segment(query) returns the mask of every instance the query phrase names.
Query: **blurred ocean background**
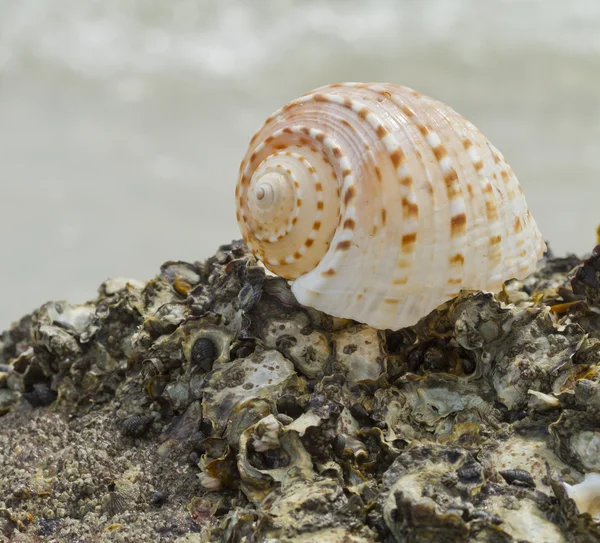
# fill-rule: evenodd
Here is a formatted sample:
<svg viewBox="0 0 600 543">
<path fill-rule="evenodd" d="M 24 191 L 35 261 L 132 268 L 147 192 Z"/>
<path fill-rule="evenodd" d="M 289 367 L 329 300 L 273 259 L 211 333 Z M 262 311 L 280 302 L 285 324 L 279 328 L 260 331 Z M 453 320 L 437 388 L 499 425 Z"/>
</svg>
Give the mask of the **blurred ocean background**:
<svg viewBox="0 0 600 543">
<path fill-rule="evenodd" d="M 239 163 L 251 136 L 267 115 L 289 100 L 320 85 L 338 81 L 382 81 L 403 84 L 444 101 L 469 118 L 505 155 L 523 185 L 531 210 L 552 249 L 559 254 L 591 251 L 600 219 L 600 1 L 596 0 L 213 0 L 0 0 L 0 330 L 49 299 L 67 299 L 79 303 L 95 296 L 97 286 L 108 277 L 151 278 L 165 259 L 200 260 L 210 256 L 219 245 L 238 237 L 233 195 Z"/>
</svg>

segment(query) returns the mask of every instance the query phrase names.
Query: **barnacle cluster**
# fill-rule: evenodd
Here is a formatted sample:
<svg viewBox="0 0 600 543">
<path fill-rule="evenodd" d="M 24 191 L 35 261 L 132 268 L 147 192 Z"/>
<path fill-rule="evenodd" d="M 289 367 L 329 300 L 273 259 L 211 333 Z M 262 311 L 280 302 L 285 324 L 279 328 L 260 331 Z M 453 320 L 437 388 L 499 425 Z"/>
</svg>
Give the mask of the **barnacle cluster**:
<svg viewBox="0 0 600 543">
<path fill-rule="evenodd" d="M 268 275 L 242 242 L 232 242 L 203 263 L 167 262 L 148 284 L 120 278 L 103 283 L 95 300 L 79 305 L 50 301 L 0 335 L 0 410 L 4 414 L 26 402 L 35 408 L 80 415 L 101 409 L 113 414 L 115 439 L 155 443 L 154 454 L 196 474 L 199 490 L 186 509 L 196 529 L 180 541 L 368 542 L 372 541 L 599 542 L 600 536 L 600 247 L 583 263 L 578 257 L 555 258 L 547 254 L 536 273 L 525 280 L 507 282 L 500 293 L 462 292 L 411 327 L 396 332 L 382 331 L 345 319 L 335 318 L 297 304 L 286 280 Z M 127 472 L 110 484 L 98 506 L 100 513 L 115 519 L 137 499 L 140 471 Z M 0 512 L 9 510 L 11 504 L 0 503 Z"/>
</svg>

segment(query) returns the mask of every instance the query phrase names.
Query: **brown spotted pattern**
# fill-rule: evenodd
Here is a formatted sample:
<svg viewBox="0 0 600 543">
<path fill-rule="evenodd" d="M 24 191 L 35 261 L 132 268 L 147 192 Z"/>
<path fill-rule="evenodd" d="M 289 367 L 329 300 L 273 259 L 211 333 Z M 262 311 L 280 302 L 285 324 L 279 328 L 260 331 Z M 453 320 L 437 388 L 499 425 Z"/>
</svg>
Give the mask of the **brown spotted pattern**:
<svg viewBox="0 0 600 543">
<path fill-rule="evenodd" d="M 243 236 L 249 246 L 272 272 L 293 280 L 292 290 L 300 302 L 336 316 L 351 318 L 381 328 L 398 328 L 410 325 L 462 289 L 498 290 L 504 280 L 530 274 L 546 247 L 523 196 L 523 190 L 502 154 L 468 121 L 446 105 L 406 87 L 388 84 L 341 83 L 322 87 L 288 103 L 268 118 L 253 137 L 241 167 L 236 193 L 236 216 Z"/>
</svg>

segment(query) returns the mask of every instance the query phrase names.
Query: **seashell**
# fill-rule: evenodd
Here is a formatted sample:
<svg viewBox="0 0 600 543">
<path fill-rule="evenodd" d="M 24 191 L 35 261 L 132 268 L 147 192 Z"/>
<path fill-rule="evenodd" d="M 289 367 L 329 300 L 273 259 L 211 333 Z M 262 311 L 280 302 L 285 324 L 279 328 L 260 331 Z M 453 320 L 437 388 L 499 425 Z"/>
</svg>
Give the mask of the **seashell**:
<svg viewBox="0 0 600 543">
<path fill-rule="evenodd" d="M 269 415 L 244 431 L 240 437 L 237 465 L 240 475 L 241 483 L 240 487 L 248 499 L 257 505 L 262 503 L 279 485 L 286 486 L 293 484 L 294 480 L 299 480 L 306 484 L 315 478 L 311 457 L 305 448 L 298 434 L 293 431 L 284 431 L 283 427 L 273 416 Z"/>
<path fill-rule="evenodd" d="M 477 456 L 479 461 L 488 466 L 494 466 L 500 476 L 510 485 L 516 482 L 518 486 L 530 486 L 549 496 L 553 494 L 549 472 L 568 474 L 576 473 L 574 469 L 560 460 L 548 445 L 547 440 L 547 433 L 545 429 L 535 434 L 524 435 L 515 433 L 504 439 L 498 439 L 498 447 Z M 519 472 L 524 471 L 528 476 Z"/>
<path fill-rule="evenodd" d="M 588 304 L 596 308 L 600 306 L 600 244 L 593 249 L 591 256 L 582 263 L 571 280 L 572 289 L 575 294 L 585 295 Z"/>
<path fill-rule="evenodd" d="M 580 513 L 588 513 L 594 521 L 600 522 L 600 474 L 593 472 L 584 473 L 584 480 L 578 484 L 572 485 L 562 482 L 568 497 L 574 501 Z"/>
<path fill-rule="evenodd" d="M 101 502 L 101 507 L 102 513 L 107 515 L 109 518 L 125 511 L 130 504 L 135 503 L 139 496 L 140 492 L 136 481 L 139 474 L 135 469 L 126 471 L 122 477 L 110 483 L 108 487 L 109 492 L 104 495 Z"/>
<path fill-rule="evenodd" d="M 271 272 L 293 281 L 292 291 L 300 303 L 336 317 L 349 318 L 382 329 L 399 329 L 413 324 L 463 289 L 497 292 L 506 280 L 531 275 L 546 248 L 514 172 L 497 149 L 470 122 L 449 107 L 409 88 L 390 84 L 341 83 L 324 86 L 288 103 L 267 119 L 253 138 L 241 166 L 236 192 L 238 222 L 246 244 Z"/>
<path fill-rule="evenodd" d="M 476 463 L 469 463 L 471 464 L 466 464 L 457 470 L 457 475 L 460 480 L 465 483 L 481 482 L 482 478 L 482 473 L 481 466 Z"/>
<path fill-rule="evenodd" d="M 362 324 L 345 329 L 333 334 L 336 350 L 336 358 L 347 371 L 346 378 L 352 383 L 371 380 L 376 381 L 383 372 L 384 365 L 381 354 L 379 332 Z"/>
<path fill-rule="evenodd" d="M 203 337 L 199 337 L 195 342 L 192 348 L 191 355 L 191 362 L 199 368 L 203 372 L 207 372 L 211 371 L 213 363 L 217 357 L 216 349 L 213 342 L 209 338 Z"/>
<path fill-rule="evenodd" d="M 120 429 L 123 436 L 140 437 L 146 433 L 154 420 L 154 417 L 147 415 L 133 415 L 122 421 Z"/>
<path fill-rule="evenodd" d="M 566 463 L 583 472 L 591 471 L 600 472 L 600 427 L 595 417 L 585 412 L 581 412 L 564 408 L 559 418 L 548 427 L 552 442 L 552 446 L 556 454 Z"/>
<path fill-rule="evenodd" d="M 230 356 L 231 345 L 233 341 L 233 334 L 224 327 L 217 324 L 201 321 L 190 321 L 180 329 L 184 338 L 181 344 L 185 358 L 191 367 L 196 367 L 203 372 L 207 372 L 212 370 L 214 364 L 223 364 L 229 362 Z"/>
<path fill-rule="evenodd" d="M 507 483 L 510 484 L 522 485 L 531 487 L 535 487 L 535 482 L 532 476 L 528 471 L 521 469 L 509 469 L 505 470 L 501 470 L 498 472 Z"/>
<path fill-rule="evenodd" d="M 279 434 L 283 425 L 271 414 L 264 418 L 255 425 L 254 424 L 254 429 L 252 446 L 256 452 L 265 452 L 279 447 Z"/>
<path fill-rule="evenodd" d="M 235 411 L 247 402 L 258 399 L 267 398 L 272 401 L 276 401 L 286 387 L 290 387 L 296 376 L 293 364 L 276 350 L 269 349 L 264 351 L 258 350 L 247 358 L 236 360 L 212 372 L 203 388 L 203 414 L 213 422 L 216 429 L 221 433 L 231 421 Z"/>
<path fill-rule="evenodd" d="M 522 541 L 524 537 L 533 543 L 565 543 L 566 539 L 559 526 L 550 520 L 546 513 L 551 502 L 544 494 L 511 485 L 494 485 L 494 490 L 490 492 L 483 465 L 473 459 L 467 449 L 437 444 L 424 445 L 420 443 L 409 447 L 401 453 L 383 475 L 380 497 L 374 509 L 382 514 L 391 541 L 442 541 L 450 543 L 479 540 L 484 541 Z M 466 496 L 477 496 L 479 500 L 475 504 L 467 501 Z M 379 529 L 380 534 L 386 531 Z"/>
</svg>

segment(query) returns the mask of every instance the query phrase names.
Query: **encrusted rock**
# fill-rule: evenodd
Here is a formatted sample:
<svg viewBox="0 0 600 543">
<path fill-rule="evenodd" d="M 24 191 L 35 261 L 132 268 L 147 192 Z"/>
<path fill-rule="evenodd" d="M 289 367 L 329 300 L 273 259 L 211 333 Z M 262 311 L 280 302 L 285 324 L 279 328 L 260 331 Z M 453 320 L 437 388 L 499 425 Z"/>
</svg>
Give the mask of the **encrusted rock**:
<svg viewBox="0 0 600 543">
<path fill-rule="evenodd" d="M 149 283 L 116 278 L 102 284 L 95 300 L 76 306 L 63 301 L 46 303 L 0 336 L 0 425 L 15 419 L 38 440 L 29 451 L 15 444 L 19 431 L 0 442 L 0 460 L 8 477 L 0 483 L 0 538 L 36 534 L 67 540 L 104 518 L 103 531 L 142 541 L 130 519 L 149 514 L 160 520 L 162 531 L 147 537 L 169 541 L 216 541 L 353 542 L 382 541 L 597 542 L 600 530 L 598 473 L 600 469 L 600 253 L 597 247 L 589 259 L 545 257 L 537 273 L 523 281 L 509 281 L 500 293 L 462 292 L 410 328 L 394 332 L 375 330 L 362 324 L 334 318 L 297 304 L 286 280 L 269 276 L 241 242 L 232 242 L 203 263 L 167 262 Z M 79 421 L 102 421 L 108 442 L 61 459 L 43 459 L 44 427 L 33 421 L 47 412 L 70 428 Z M 149 479 L 154 464 L 168 471 L 168 487 L 155 475 Z M 103 473 L 112 458 L 119 459 L 120 472 Z"/>
</svg>

